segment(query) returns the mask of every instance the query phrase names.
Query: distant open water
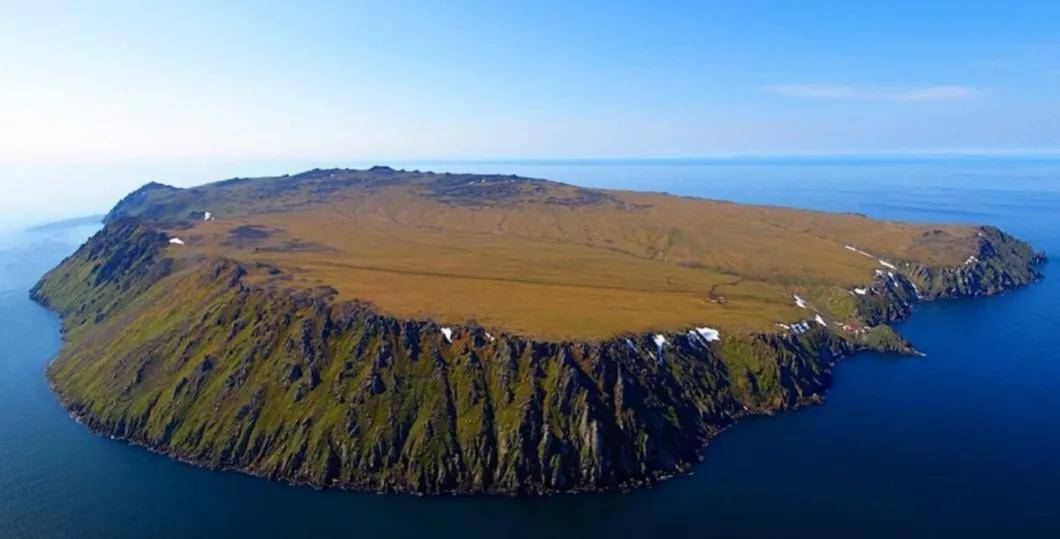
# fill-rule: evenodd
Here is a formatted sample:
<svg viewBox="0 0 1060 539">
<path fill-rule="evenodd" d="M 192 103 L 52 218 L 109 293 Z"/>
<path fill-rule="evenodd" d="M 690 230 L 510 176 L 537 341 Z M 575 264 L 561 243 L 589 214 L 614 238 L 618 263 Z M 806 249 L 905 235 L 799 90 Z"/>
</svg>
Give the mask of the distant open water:
<svg viewBox="0 0 1060 539">
<path fill-rule="evenodd" d="M 619 537 L 654 534 L 663 537 L 747 536 L 884 537 L 907 536 L 1060 537 L 1060 286 L 1055 262 L 1042 283 L 1000 297 L 925 303 L 898 329 L 929 357 L 917 359 L 865 353 L 839 364 L 825 405 L 743 422 L 714 440 L 694 474 L 630 493 L 521 499 L 473 497 L 434 498 L 311 490 L 240 475 L 202 470 L 91 433 L 68 418 L 48 388 L 42 369 L 60 347 L 57 317 L 29 301 L 27 289 L 96 228 L 76 223 L 66 227 L 39 229 L 0 237 L 0 537 L 106 537 L 303 536 L 414 537 Z M 976 222 L 996 225 L 1060 257 L 1060 161 L 968 160 L 964 161 L 789 163 L 414 163 L 408 169 L 514 173 L 592 186 L 651 190 L 740 201 L 864 213 L 873 217 L 923 221 Z"/>
</svg>

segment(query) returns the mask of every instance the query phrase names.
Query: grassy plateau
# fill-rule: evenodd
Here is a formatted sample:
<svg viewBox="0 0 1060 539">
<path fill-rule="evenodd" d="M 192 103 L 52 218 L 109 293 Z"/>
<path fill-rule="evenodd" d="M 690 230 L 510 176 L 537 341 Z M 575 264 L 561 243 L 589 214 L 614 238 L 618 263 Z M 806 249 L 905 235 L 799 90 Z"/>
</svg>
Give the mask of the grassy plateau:
<svg viewBox="0 0 1060 539">
<path fill-rule="evenodd" d="M 549 181 L 506 176 L 399 171 L 379 166 L 369 170 L 315 170 L 292 176 L 228 180 L 184 190 L 150 183 L 117 203 L 103 229 L 37 283 L 31 296 L 61 314 L 66 345 L 47 370 L 54 388 L 70 413 L 93 429 L 201 465 L 319 486 L 422 493 L 528 493 L 620 489 L 645 484 L 689 469 L 711 437 L 746 414 L 770 413 L 820 401 L 835 362 L 859 350 L 913 351 L 888 324 L 910 314 L 918 300 L 996 293 L 1037 280 L 1042 257 L 1022 242 L 992 227 L 916 224 L 875 220 L 862 216 L 747 205 L 654 193 L 588 189 Z"/>
</svg>

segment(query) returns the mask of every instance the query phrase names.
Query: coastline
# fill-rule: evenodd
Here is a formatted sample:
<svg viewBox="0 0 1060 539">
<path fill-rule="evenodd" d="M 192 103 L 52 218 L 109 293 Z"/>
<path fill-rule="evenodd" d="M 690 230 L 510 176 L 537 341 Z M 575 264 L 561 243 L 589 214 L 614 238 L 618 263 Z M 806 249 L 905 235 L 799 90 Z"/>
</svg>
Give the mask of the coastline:
<svg viewBox="0 0 1060 539">
<path fill-rule="evenodd" d="M 698 419 L 692 432 L 682 432 L 677 440 L 671 440 L 677 458 L 661 465 L 657 462 L 643 473 L 620 480 L 576 482 L 558 487 L 543 481 L 474 484 L 466 481 L 455 484 L 446 479 L 422 489 L 402 478 L 364 476 L 355 481 L 334 476 L 307 474 L 301 471 L 301 463 L 293 468 L 269 468 L 217 459 L 216 454 L 196 456 L 175 448 L 165 439 L 152 438 L 144 427 L 146 420 L 137 425 L 135 417 L 126 417 L 120 421 L 108 420 L 93 413 L 90 406 L 63 392 L 54 376 L 54 366 L 70 348 L 64 319 L 63 350 L 49 365 L 48 375 L 53 391 L 73 418 L 94 432 L 129 442 L 193 465 L 219 470 L 236 471 L 289 483 L 350 490 L 423 494 L 503 494 L 507 495 L 623 491 L 656 483 L 667 478 L 688 473 L 692 466 L 703 458 L 703 450 L 715 436 L 746 416 L 771 414 L 822 402 L 831 381 L 830 372 L 835 363 L 860 351 L 879 348 L 851 346 L 846 340 L 832 340 L 832 331 L 816 328 L 807 347 L 794 334 L 785 340 L 773 335 L 752 336 L 773 343 L 776 357 L 795 349 L 797 361 L 806 361 L 814 376 L 795 377 L 785 399 L 766 406 L 750 408 L 731 398 L 723 407 L 722 413 Z M 953 271 L 938 270 L 942 285 L 928 297 L 911 299 L 900 292 L 915 287 L 901 271 L 881 281 L 881 297 L 889 306 L 882 312 L 887 324 L 910 316 L 916 302 L 932 299 L 997 294 L 1028 284 L 1041 277 L 1036 271 L 1032 280 L 984 281 L 974 268 L 958 268 Z M 602 343 L 539 343 L 525 340 L 512 346 L 527 350 L 551 350 L 542 356 L 545 361 L 563 362 L 575 350 L 596 347 L 598 357 L 606 347 L 605 357 L 626 346 L 616 338 Z M 367 322 L 383 329 L 419 324 L 416 333 L 429 332 L 440 345 L 438 326 L 432 322 L 389 319 L 355 303 L 336 306 L 338 311 L 349 310 L 349 321 Z M 242 294 L 250 294 L 252 289 L 240 282 L 241 272 L 237 265 L 213 269 L 213 279 Z M 476 342 L 479 350 L 486 344 L 485 329 L 473 326 L 456 327 L 456 340 L 466 343 Z M 689 361 L 716 361 L 716 350 L 682 342 Z M 34 300 L 53 310 L 47 295 L 38 286 L 30 293 Z M 321 307 L 320 298 L 309 295 L 294 301 Z M 1024 261 L 1030 268 L 1046 261 L 1038 253 Z M 578 434 L 600 436 L 594 428 L 582 427 Z M 497 335 L 506 342 L 520 340 L 516 335 Z M 651 334 L 637 336 L 639 342 L 649 341 Z M 151 271 L 140 271 L 137 278 L 151 275 Z M 970 282 L 971 286 L 956 286 L 952 284 Z"/>
</svg>

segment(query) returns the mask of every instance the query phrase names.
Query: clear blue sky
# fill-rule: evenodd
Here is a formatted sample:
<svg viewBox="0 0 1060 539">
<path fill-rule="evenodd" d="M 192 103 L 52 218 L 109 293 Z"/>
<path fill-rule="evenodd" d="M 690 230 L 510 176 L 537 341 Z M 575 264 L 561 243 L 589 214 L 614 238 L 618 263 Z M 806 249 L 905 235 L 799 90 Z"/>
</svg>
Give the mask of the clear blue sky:
<svg viewBox="0 0 1060 539">
<path fill-rule="evenodd" d="M 4 6 L 0 29 L 0 172 L 17 170 L 20 178 L 44 181 L 48 167 L 227 162 L 457 158 L 693 156 L 873 152 L 999 152 L 1054 151 L 1060 147 L 1060 2 L 599 2 L 513 3 L 411 2 L 391 1 L 372 3 L 175 2 L 143 7 L 137 2 L 24 3 Z"/>
</svg>

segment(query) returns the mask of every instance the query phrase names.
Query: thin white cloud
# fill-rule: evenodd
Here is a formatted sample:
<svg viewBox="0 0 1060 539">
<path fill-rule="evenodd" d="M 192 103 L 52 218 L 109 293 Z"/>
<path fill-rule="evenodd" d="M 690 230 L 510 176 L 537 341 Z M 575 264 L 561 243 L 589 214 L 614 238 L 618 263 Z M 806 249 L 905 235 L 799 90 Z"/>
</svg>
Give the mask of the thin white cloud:
<svg viewBox="0 0 1060 539">
<path fill-rule="evenodd" d="M 863 87 L 847 85 L 786 84 L 763 86 L 762 91 L 783 96 L 816 99 L 849 100 L 913 101 L 969 99 L 978 95 L 979 91 L 973 87 L 957 85 L 942 85 L 898 88 L 892 87 Z"/>
</svg>

